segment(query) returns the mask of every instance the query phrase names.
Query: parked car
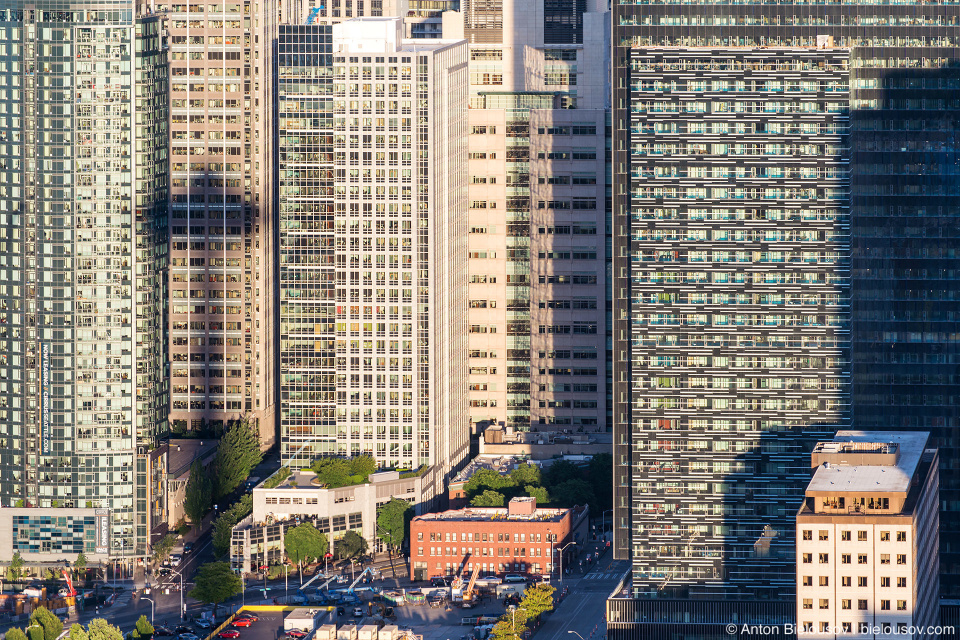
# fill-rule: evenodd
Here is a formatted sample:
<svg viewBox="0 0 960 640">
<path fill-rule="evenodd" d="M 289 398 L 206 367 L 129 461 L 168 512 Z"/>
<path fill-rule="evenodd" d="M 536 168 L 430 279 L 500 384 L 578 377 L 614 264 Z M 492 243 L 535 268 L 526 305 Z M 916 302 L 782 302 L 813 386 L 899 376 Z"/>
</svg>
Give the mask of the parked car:
<svg viewBox="0 0 960 640">
<path fill-rule="evenodd" d="M 451 582 L 449 578 L 439 577 L 431 578 L 431 586 L 441 588 L 450 586 Z"/>
<path fill-rule="evenodd" d="M 166 627 L 162 626 L 156 627 L 153 635 L 157 637 L 166 637 L 175 635 L 173 631 Z"/>
<path fill-rule="evenodd" d="M 236 640 L 240 635 L 239 631 L 233 630 L 225 630 L 218 634 L 219 637 L 228 640 Z"/>
<path fill-rule="evenodd" d="M 244 619 L 248 619 L 252 621 L 258 621 L 259 617 L 255 613 L 251 612 L 242 612 L 236 615 L 238 619 L 242 618 Z"/>
<path fill-rule="evenodd" d="M 199 636 L 193 633 L 182 633 L 178 636 L 178 640 L 200 640 Z"/>
<path fill-rule="evenodd" d="M 235 627 L 250 627 L 254 621 L 248 618 L 238 618 L 233 621 L 232 625 Z"/>
<path fill-rule="evenodd" d="M 193 630 L 190 627 L 182 625 L 179 625 L 175 627 L 174 631 L 178 634 L 192 633 Z"/>
<path fill-rule="evenodd" d="M 502 581 L 499 577 L 494 574 L 488 574 L 483 574 L 478 577 L 475 584 L 480 587 L 491 587 L 501 585 Z"/>
<path fill-rule="evenodd" d="M 506 574 L 503 580 L 503 584 L 518 583 L 526 583 L 526 578 L 519 574 Z"/>
<path fill-rule="evenodd" d="M 439 608 L 443 606 L 445 602 L 444 598 L 433 595 L 428 599 L 429 606 L 435 608 Z"/>
<path fill-rule="evenodd" d="M 306 637 L 307 633 L 301 630 L 297 629 L 292 629 L 286 632 L 287 637 L 298 639 Z"/>
<path fill-rule="evenodd" d="M 191 542 L 186 542 L 184 545 L 184 553 L 190 553 L 193 549 L 193 543 Z"/>
<path fill-rule="evenodd" d="M 175 566 L 179 564 L 182 560 L 182 554 L 176 553 L 169 555 L 172 564 Z"/>
<path fill-rule="evenodd" d="M 213 627 L 213 623 L 209 620 L 203 618 L 197 619 L 194 624 L 201 629 L 209 629 Z"/>
</svg>

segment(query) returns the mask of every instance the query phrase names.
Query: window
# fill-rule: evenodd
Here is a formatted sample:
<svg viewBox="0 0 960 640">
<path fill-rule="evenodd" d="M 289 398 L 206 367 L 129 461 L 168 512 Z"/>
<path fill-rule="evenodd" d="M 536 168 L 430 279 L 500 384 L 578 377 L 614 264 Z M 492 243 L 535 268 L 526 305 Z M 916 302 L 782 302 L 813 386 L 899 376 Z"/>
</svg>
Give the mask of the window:
<svg viewBox="0 0 960 640">
<path fill-rule="evenodd" d="M 841 601 L 841 609 L 844 610 L 850 610 L 851 608 L 851 602 L 853 602 L 849 599 L 844 599 L 842 600 Z"/>
<path fill-rule="evenodd" d="M 883 565 L 889 565 L 890 563 L 890 554 L 881 554 L 880 557 L 880 564 Z"/>
<path fill-rule="evenodd" d="M 802 533 L 802 539 L 806 541 L 808 541 L 812 540 L 812 530 L 803 530 Z"/>
<path fill-rule="evenodd" d="M 859 599 L 858 602 L 858 610 L 867 610 L 867 600 L 865 599 Z"/>
<path fill-rule="evenodd" d="M 897 587 L 900 588 L 905 588 L 907 585 L 907 578 L 905 577 L 898 577 L 897 580 Z"/>
<path fill-rule="evenodd" d="M 844 541 L 850 541 L 851 539 L 851 532 L 849 531 L 842 531 L 841 534 L 841 540 Z"/>
<path fill-rule="evenodd" d="M 906 558 L 906 554 L 897 554 L 896 559 L 898 565 L 905 565 L 907 562 Z"/>
<path fill-rule="evenodd" d="M 812 553 L 806 553 L 802 554 L 802 561 L 805 565 L 806 564 L 812 563 Z"/>
<path fill-rule="evenodd" d="M 890 577 L 881 577 L 880 580 L 880 586 L 883 587 L 890 587 L 891 582 Z"/>
<path fill-rule="evenodd" d="M 881 531 L 880 534 L 880 541 L 885 542 L 890 541 L 890 532 L 888 531 Z"/>
<path fill-rule="evenodd" d="M 803 599 L 802 606 L 803 609 L 811 609 L 813 608 L 812 599 Z"/>
<path fill-rule="evenodd" d="M 829 577 L 827 576 L 820 576 L 819 580 L 819 584 L 822 588 L 823 587 L 829 586 Z"/>
<path fill-rule="evenodd" d="M 890 609 L 890 600 L 881 600 L 880 605 L 881 603 L 880 609 L 883 611 L 889 611 Z"/>
<path fill-rule="evenodd" d="M 896 541 L 899 542 L 906 542 L 906 532 L 904 531 L 899 531 L 897 532 Z"/>
<path fill-rule="evenodd" d="M 842 564 L 850 564 L 851 562 L 851 554 L 842 554 L 841 559 Z"/>
<path fill-rule="evenodd" d="M 828 610 L 829 608 L 829 599 L 821 598 L 819 601 L 819 608 L 822 610 Z"/>
<path fill-rule="evenodd" d="M 850 587 L 851 585 L 851 577 L 849 576 L 843 576 L 841 579 L 841 583 L 843 587 Z"/>
<path fill-rule="evenodd" d="M 829 562 L 829 554 L 827 553 L 820 553 L 819 556 L 819 563 L 822 564 L 828 564 Z"/>
<path fill-rule="evenodd" d="M 905 611 L 907 608 L 907 601 L 905 600 L 897 600 L 897 610 L 900 611 Z"/>
<path fill-rule="evenodd" d="M 819 530 L 819 540 L 821 541 L 825 541 L 829 539 L 829 534 L 828 530 Z"/>
<path fill-rule="evenodd" d="M 867 564 L 868 560 L 868 555 L 866 554 L 858 554 L 858 564 Z"/>
<path fill-rule="evenodd" d="M 867 587 L 868 585 L 867 577 L 865 576 L 861 576 L 859 577 L 858 578 L 858 587 Z"/>
<path fill-rule="evenodd" d="M 863 530 L 859 530 L 861 531 L 858 531 L 858 541 L 867 541 L 867 531 Z"/>
<path fill-rule="evenodd" d="M 803 576 L 802 578 L 802 582 L 803 586 L 813 586 L 812 577 L 813 576 Z"/>
</svg>

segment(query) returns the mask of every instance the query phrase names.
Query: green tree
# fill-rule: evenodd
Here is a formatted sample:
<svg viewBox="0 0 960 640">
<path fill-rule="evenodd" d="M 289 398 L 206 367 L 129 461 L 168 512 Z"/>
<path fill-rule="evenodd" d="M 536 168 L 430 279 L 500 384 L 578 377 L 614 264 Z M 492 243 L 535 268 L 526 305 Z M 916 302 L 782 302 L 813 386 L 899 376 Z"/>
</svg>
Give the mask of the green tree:
<svg viewBox="0 0 960 640">
<path fill-rule="evenodd" d="M 564 482 L 551 488 L 551 497 L 554 506 L 565 507 L 569 508 L 578 505 L 593 504 L 595 498 L 592 486 L 587 481 L 580 479 L 571 479 Z"/>
<path fill-rule="evenodd" d="M 232 570 L 228 562 L 213 562 L 202 564 L 195 578 L 195 586 L 187 595 L 199 601 L 214 605 L 214 615 L 216 615 L 216 608 L 219 603 L 242 592 L 242 582 L 240 577 Z"/>
<path fill-rule="evenodd" d="M 538 507 L 542 505 L 548 505 L 550 502 L 550 497 L 546 488 L 538 486 L 527 485 L 523 488 L 526 495 L 536 498 Z"/>
<path fill-rule="evenodd" d="M 514 484 L 518 486 L 525 486 L 527 485 L 540 486 L 542 482 L 541 477 L 541 472 L 538 466 L 525 463 L 519 465 L 511 471 L 510 476 Z"/>
<path fill-rule="evenodd" d="M 241 497 L 239 501 L 235 503 L 221 513 L 213 523 L 212 534 L 212 540 L 216 556 L 222 556 L 229 551 L 233 527 L 252 512 L 252 494 L 248 493 Z"/>
<path fill-rule="evenodd" d="M 471 499 L 470 504 L 477 507 L 503 507 L 505 503 L 505 495 L 499 492 L 491 490 L 486 490 Z"/>
<path fill-rule="evenodd" d="M 319 482 L 326 485 L 330 488 L 334 488 L 352 485 L 349 463 L 345 459 L 330 457 L 325 457 L 314 462 L 311 468 L 316 474 Z"/>
<path fill-rule="evenodd" d="M 579 466 L 571 462 L 564 460 L 558 460 L 546 468 L 542 475 L 543 480 L 541 484 L 552 491 L 552 488 L 569 480 L 582 478 L 583 472 Z"/>
<path fill-rule="evenodd" d="M 281 467 L 263 482 L 263 488 L 271 489 L 277 487 L 285 481 L 291 474 L 289 468 L 285 467 Z"/>
<path fill-rule="evenodd" d="M 315 559 L 321 558 L 326 554 L 329 547 L 326 535 L 319 531 L 309 522 L 304 522 L 293 528 L 287 529 L 284 538 L 284 547 L 287 557 L 293 562 L 298 564 L 302 574 L 302 563 Z"/>
<path fill-rule="evenodd" d="M 39 624 L 43 631 L 42 640 L 56 640 L 63 631 L 63 623 L 59 618 L 44 607 L 40 606 L 35 609 L 30 617 L 31 625 Z"/>
<path fill-rule="evenodd" d="M 44 632 L 41 626 L 27 626 L 26 632 L 28 640 L 44 640 Z"/>
<path fill-rule="evenodd" d="M 178 536 L 171 534 L 166 534 L 158 543 L 153 546 L 153 554 L 152 558 L 155 563 L 159 563 L 167 558 L 178 540 Z"/>
<path fill-rule="evenodd" d="M 191 466 L 189 478 L 187 483 L 184 501 L 184 511 L 193 524 L 199 524 L 212 505 L 212 484 L 210 477 L 198 458 Z"/>
<path fill-rule="evenodd" d="M 81 579 L 85 577 L 85 572 L 88 564 L 88 560 L 84 553 L 80 552 L 77 557 L 74 563 L 74 570 L 76 578 Z"/>
<path fill-rule="evenodd" d="M 338 556 L 343 559 L 349 559 L 356 558 L 364 554 L 367 549 L 367 543 L 365 539 L 354 531 L 350 530 L 345 533 L 340 539 L 336 541 L 336 552 Z"/>
<path fill-rule="evenodd" d="M 491 638 L 498 640 L 521 640 L 527 630 L 528 617 L 525 609 L 518 607 L 513 611 L 509 611 L 496 623 L 491 631 Z"/>
<path fill-rule="evenodd" d="M 464 486 L 464 491 L 469 499 L 488 490 L 496 491 L 502 494 L 506 492 L 502 490 L 516 487 L 515 483 L 511 476 L 504 476 L 493 470 L 484 468 L 479 470 L 471 476 Z"/>
<path fill-rule="evenodd" d="M 119 628 L 108 623 L 105 619 L 99 618 L 94 618 L 88 623 L 87 630 L 88 640 L 123 640 L 123 634 Z"/>
<path fill-rule="evenodd" d="M 542 614 L 553 610 L 554 606 L 553 595 L 555 588 L 548 584 L 539 584 L 526 589 L 520 605 L 525 611 L 530 618 L 536 618 Z"/>
<path fill-rule="evenodd" d="M 142 615 L 137 621 L 134 632 L 134 636 L 138 638 L 144 638 L 148 639 L 152 637 L 155 632 L 155 629 L 145 615 Z"/>
<path fill-rule="evenodd" d="M 250 425 L 247 419 L 243 418 L 231 424 L 221 438 L 213 464 L 216 481 L 215 494 L 217 499 L 223 498 L 231 493 L 243 482 L 248 478 L 250 473 L 262 460 L 259 437 L 256 430 Z"/>
<path fill-rule="evenodd" d="M 352 476 L 361 476 L 366 483 L 368 476 L 375 472 L 377 468 L 377 464 L 374 458 L 369 453 L 352 457 L 349 461 L 349 471 Z"/>
<path fill-rule="evenodd" d="M 611 454 L 607 453 L 593 455 L 588 467 L 590 482 L 594 492 L 595 502 L 590 503 L 591 511 L 601 512 L 611 509 L 613 504 L 613 459 Z"/>
<path fill-rule="evenodd" d="M 4 636 L 4 640 L 27 640 L 26 634 L 21 629 L 17 628 L 10 628 Z"/>
<path fill-rule="evenodd" d="M 381 507 L 377 516 L 378 533 L 381 539 L 393 549 L 399 548 L 407 537 L 409 529 L 409 523 L 414 513 L 413 506 L 405 500 L 394 498 Z"/>
<path fill-rule="evenodd" d="M 13 580 L 18 580 L 21 578 L 25 562 L 19 551 L 16 551 L 12 557 L 8 573 Z"/>
<path fill-rule="evenodd" d="M 74 623 L 69 630 L 69 640 L 89 640 L 88 635 L 86 631 L 83 626 L 78 623 Z"/>
</svg>

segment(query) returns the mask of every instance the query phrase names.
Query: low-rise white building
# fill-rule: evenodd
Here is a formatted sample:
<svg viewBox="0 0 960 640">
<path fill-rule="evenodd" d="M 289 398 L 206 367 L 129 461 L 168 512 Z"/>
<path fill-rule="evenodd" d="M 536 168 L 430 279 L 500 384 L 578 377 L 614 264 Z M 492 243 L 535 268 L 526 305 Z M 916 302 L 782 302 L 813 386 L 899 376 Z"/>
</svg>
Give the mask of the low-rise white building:
<svg viewBox="0 0 960 640">
<path fill-rule="evenodd" d="M 813 451 L 811 465 L 817 469 L 806 490 L 804 503 L 798 513 L 796 524 L 797 608 L 798 638 L 873 639 L 915 637 L 906 631 L 936 624 L 939 617 L 939 580 L 938 457 L 936 449 L 928 448 L 929 433 L 840 431 L 833 442 L 819 443 Z"/>
</svg>

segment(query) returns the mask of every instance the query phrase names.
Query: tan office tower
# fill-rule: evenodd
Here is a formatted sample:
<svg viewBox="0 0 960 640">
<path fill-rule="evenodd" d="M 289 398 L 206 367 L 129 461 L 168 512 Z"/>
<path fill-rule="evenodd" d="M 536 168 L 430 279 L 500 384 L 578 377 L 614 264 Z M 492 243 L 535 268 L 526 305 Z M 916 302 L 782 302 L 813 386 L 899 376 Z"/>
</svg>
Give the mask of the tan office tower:
<svg viewBox="0 0 960 640">
<path fill-rule="evenodd" d="M 443 15 L 444 38 L 466 37 L 470 43 L 469 179 L 470 359 L 469 391 L 471 427 L 476 434 L 491 426 L 504 426 L 509 430 L 543 430 L 600 431 L 605 430 L 605 181 L 605 127 L 609 97 L 608 73 L 609 23 L 605 3 L 502 1 L 492 3 L 464 2 L 461 32 L 451 12 Z"/>
<path fill-rule="evenodd" d="M 170 290 L 169 331 L 171 399 L 170 426 L 174 433 L 202 430 L 220 431 L 228 421 L 244 416 L 257 426 L 264 447 L 275 441 L 274 334 L 274 235 L 271 194 L 273 154 L 269 123 L 273 112 L 270 74 L 276 15 L 275 4 L 253 0 L 233 0 L 209 3 L 158 5 L 158 10 L 167 13 L 170 51 Z"/>
</svg>

